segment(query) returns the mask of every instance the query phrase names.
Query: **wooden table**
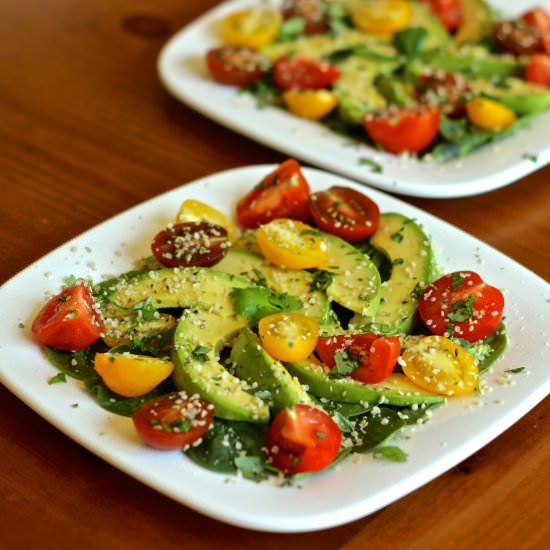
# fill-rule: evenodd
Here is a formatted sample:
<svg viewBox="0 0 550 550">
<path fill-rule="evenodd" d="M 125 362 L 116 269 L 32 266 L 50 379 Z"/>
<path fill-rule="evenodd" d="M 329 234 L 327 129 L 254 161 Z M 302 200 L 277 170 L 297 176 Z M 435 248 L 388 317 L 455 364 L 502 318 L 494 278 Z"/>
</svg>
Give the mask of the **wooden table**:
<svg viewBox="0 0 550 550">
<path fill-rule="evenodd" d="M 156 75 L 155 62 L 160 49 L 170 35 L 214 4 L 216 0 L 89 0 L 81 3 L 68 0 L 0 0 L 0 281 L 4 281 L 53 248 L 111 216 L 179 184 L 224 169 L 250 164 L 280 162 L 284 156 L 223 128 L 178 103 L 163 90 Z M 2 387 L 0 434 L 0 548 L 10 549 L 109 548 L 273 549 L 282 547 L 349 550 L 363 548 L 534 548 L 549 542 L 550 402 L 546 400 L 496 440 L 458 466 L 408 496 L 360 521 L 321 532 L 292 535 L 259 533 L 228 526 L 195 513 L 131 479 L 67 438 Z M 406 199 L 462 228 L 511 256 L 546 279 L 550 279 L 550 169 L 549 165 L 510 187 L 475 197 L 450 200 Z"/>
</svg>

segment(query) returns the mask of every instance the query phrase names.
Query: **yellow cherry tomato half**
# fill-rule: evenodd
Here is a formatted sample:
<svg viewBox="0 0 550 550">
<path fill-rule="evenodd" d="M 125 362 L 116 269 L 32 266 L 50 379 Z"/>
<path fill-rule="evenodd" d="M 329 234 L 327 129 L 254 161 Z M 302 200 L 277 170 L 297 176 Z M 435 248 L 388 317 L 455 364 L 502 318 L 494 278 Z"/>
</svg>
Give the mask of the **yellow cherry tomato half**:
<svg viewBox="0 0 550 550">
<path fill-rule="evenodd" d="M 324 238 L 319 231 L 308 225 L 298 221 L 286 218 L 278 218 L 260 227 L 257 232 L 256 239 L 262 253 L 269 261 L 277 265 L 291 269 L 301 269 L 323 267 L 328 260 L 328 249 Z"/>
<path fill-rule="evenodd" d="M 260 320 L 258 326 L 259 336 L 263 347 L 268 354 L 281 361 L 290 362 L 302 361 L 310 356 L 313 352 L 318 340 L 320 327 L 316 321 L 298 313 L 282 313 L 267 316 Z"/>
<path fill-rule="evenodd" d="M 426 390 L 439 394 L 449 396 L 465 394 L 471 392 L 477 387 L 479 376 L 479 369 L 473 357 L 463 348 L 444 336 L 428 336 L 419 339 L 416 343 L 406 349 L 400 361 L 404 374 L 416 385 Z"/>
<path fill-rule="evenodd" d="M 467 116 L 471 123 L 477 127 L 487 131 L 497 131 L 505 129 L 513 123 L 516 119 L 516 115 L 511 109 L 496 101 L 486 98 L 479 97 L 469 100 L 466 104 Z"/>
<path fill-rule="evenodd" d="M 215 208 L 199 200 L 192 199 L 188 199 L 183 201 L 176 217 L 176 223 L 180 223 L 194 221 L 206 221 L 223 227 L 227 232 L 230 240 L 234 240 L 237 235 L 237 230 L 235 225 L 221 212 Z"/>
<path fill-rule="evenodd" d="M 294 114 L 303 118 L 314 120 L 319 120 L 328 114 L 337 105 L 338 101 L 336 95 L 328 90 L 323 89 L 319 90 L 291 90 L 287 91 L 282 94 L 286 107 Z"/>
<path fill-rule="evenodd" d="M 364 2 L 351 9 L 351 18 L 356 27 L 368 33 L 379 35 L 391 35 L 400 30 L 406 28 L 409 24 L 411 17 L 411 9 L 408 1 L 401 0 L 373 0 L 368 2 Z"/>
<path fill-rule="evenodd" d="M 221 32 L 223 42 L 229 45 L 242 46 L 257 49 L 267 45 L 273 42 L 278 34 L 282 19 L 281 14 L 277 11 L 267 8 L 252 8 L 232 13 L 223 18 L 221 25 Z"/>
<path fill-rule="evenodd" d="M 94 367 L 107 387 L 114 392 L 125 397 L 134 397 L 142 395 L 152 390 L 172 373 L 174 366 L 172 362 L 157 358 L 126 353 L 96 353 L 94 359 Z"/>
</svg>

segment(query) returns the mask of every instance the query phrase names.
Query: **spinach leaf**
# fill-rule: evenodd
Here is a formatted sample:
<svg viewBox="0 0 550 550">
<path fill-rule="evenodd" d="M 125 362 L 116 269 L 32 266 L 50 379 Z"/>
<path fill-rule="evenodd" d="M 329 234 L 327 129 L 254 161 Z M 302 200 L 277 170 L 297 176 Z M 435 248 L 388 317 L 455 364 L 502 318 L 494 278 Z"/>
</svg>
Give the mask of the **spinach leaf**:
<svg viewBox="0 0 550 550">
<path fill-rule="evenodd" d="M 393 44 L 398 51 L 406 56 L 409 60 L 417 57 L 422 53 L 426 41 L 428 37 L 428 32 L 423 27 L 411 27 L 394 33 Z"/>
<path fill-rule="evenodd" d="M 267 431 L 267 426 L 263 425 L 217 419 L 215 419 L 204 436 L 201 445 L 189 449 L 185 452 L 189 458 L 198 464 L 212 471 L 223 473 L 233 474 L 239 471 L 246 477 L 256 480 L 264 479 L 267 475 L 264 470 L 265 462 L 264 454 L 262 450 Z"/>
</svg>

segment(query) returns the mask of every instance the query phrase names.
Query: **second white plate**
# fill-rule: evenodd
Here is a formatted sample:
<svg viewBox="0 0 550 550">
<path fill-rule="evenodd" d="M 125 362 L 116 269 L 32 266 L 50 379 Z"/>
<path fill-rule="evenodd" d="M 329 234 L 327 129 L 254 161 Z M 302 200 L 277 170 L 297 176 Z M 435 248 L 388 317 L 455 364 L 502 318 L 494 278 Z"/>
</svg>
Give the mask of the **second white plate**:
<svg viewBox="0 0 550 550">
<path fill-rule="evenodd" d="M 420 197 L 447 198 L 480 194 L 509 184 L 550 162 L 550 140 L 547 133 L 550 122 L 550 112 L 544 113 L 529 127 L 508 138 L 483 148 L 463 158 L 442 163 L 429 163 L 380 152 L 364 144 L 358 145 L 330 131 L 319 123 L 301 119 L 283 110 L 270 107 L 258 110 L 254 98 L 233 88 L 215 83 L 208 74 L 204 62 L 204 57 L 207 50 L 219 44 L 218 23 L 225 14 L 246 6 L 257 5 L 260 0 L 233 0 L 219 5 L 176 34 L 164 47 L 158 59 L 158 70 L 162 83 L 172 95 L 194 109 L 223 125 L 286 154 L 390 192 Z M 512 4 L 503 0 L 490 0 L 492 5 L 506 14 L 517 15 L 534 4 L 533 0 L 518 0 Z M 382 166 L 382 172 L 376 174 L 368 164 L 360 162 L 366 158 Z M 550 0 L 539 0 L 538 4 L 550 8 Z M 281 0 L 268 0 L 273 5 L 279 5 Z"/>
</svg>

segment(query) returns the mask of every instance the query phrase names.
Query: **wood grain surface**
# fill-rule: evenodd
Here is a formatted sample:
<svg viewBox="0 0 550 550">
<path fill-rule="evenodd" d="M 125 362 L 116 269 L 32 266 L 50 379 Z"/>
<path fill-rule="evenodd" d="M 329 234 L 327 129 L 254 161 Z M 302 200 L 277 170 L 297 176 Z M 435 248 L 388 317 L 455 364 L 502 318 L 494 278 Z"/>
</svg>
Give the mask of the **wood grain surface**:
<svg viewBox="0 0 550 550">
<path fill-rule="evenodd" d="M 168 37 L 217 2 L 213 0 L 0 0 L 0 284 L 58 245 L 115 214 L 171 188 L 219 170 L 252 164 L 281 162 L 284 156 L 223 128 L 175 101 L 162 89 L 156 74 L 156 57 Z M 547 547 L 550 541 L 549 502 L 550 427 L 548 399 L 490 444 L 458 466 L 413 493 L 362 520 L 320 532 L 290 535 L 261 533 L 228 526 L 195 513 L 126 476 L 60 433 L 4 388 L 0 386 L 0 549 L 121 549 L 136 548 L 311 549 L 321 550 L 461 548 L 508 549 Z M 493 192 L 461 200 L 405 199 L 469 232 L 550 280 L 550 169 L 550 165 L 512 185 Z"/>
</svg>

